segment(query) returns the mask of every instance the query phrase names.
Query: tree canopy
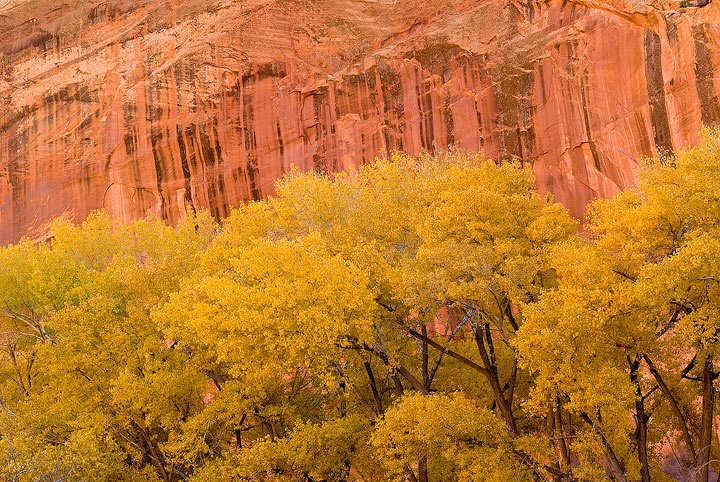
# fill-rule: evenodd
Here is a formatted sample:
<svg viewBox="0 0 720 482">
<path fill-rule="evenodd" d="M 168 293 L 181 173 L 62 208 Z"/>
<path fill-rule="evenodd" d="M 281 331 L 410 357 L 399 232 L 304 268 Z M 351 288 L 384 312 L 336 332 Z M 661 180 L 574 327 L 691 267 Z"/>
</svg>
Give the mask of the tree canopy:
<svg viewBox="0 0 720 482">
<path fill-rule="evenodd" d="M 413 482 L 574 481 L 709 481 L 720 457 L 715 420 L 720 320 L 720 133 L 706 130 L 703 144 L 642 166 L 637 186 L 611 199 L 592 202 L 586 225 L 580 226 L 553 197 L 535 192 L 532 169 L 509 162 L 496 163 L 458 149 L 414 158 L 400 153 L 336 176 L 293 171 L 277 183 L 275 197 L 241 206 L 219 224 L 204 212 L 191 214 L 175 229 L 151 218 L 123 225 L 99 211 L 78 226 L 62 219 L 51 226 L 48 240 L 0 247 L 0 481 L 231 481 L 276 482 L 409 481 Z"/>
</svg>

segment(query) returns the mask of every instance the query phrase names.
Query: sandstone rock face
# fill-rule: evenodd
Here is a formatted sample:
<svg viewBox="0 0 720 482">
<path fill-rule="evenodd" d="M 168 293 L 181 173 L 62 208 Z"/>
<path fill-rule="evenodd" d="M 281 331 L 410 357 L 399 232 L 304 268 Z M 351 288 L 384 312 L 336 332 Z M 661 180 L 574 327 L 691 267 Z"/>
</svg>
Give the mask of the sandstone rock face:
<svg viewBox="0 0 720 482">
<path fill-rule="evenodd" d="M 638 158 L 696 142 L 702 125 L 720 121 L 720 4 L 698 9 L 636 0 L 111 0 L 0 0 L 0 244 L 16 241 L 21 235 L 40 236 L 49 220 L 63 214 L 79 221 L 93 209 L 103 208 L 125 220 L 151 213 L 176 223 L 189 208 L 207 207 L 217 218 L 227 214 L 231 206 L 272 193 L 274 181 L 294 164 L 301 168 L 334 171 L 367 162 L 382 150 L 401 149 L 411 153 L 455 144 L 495 158 L 512 157 L 534 165 L 539 190 L 552 192 L 579 217 L 593 197 L 609 196 L 632 183 Z"/>
</svg>

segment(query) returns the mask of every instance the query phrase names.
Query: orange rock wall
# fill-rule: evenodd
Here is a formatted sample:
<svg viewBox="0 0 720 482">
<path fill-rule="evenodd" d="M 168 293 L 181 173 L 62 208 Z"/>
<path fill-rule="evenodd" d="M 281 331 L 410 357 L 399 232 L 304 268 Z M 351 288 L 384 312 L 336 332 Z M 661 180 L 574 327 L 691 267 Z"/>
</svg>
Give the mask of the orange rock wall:
<svg viewBox="0 0 720 482">
<path fill-rule="evenodd" d="M 382 150 L 401 149 L 412 153 L 452 143 L 496 158 L 513 157 L 534 165 L 539 190 L 552 192 L 578 217 L 593 197 L 610 196 L 633 182 L 637 158 L 697 142 L 701 125 L 720 122 L 720 3 L 701 9 L 674 9 L 673 5 L 630 0 L 523 1 L 515 0 L 274 0 L 139 0 L 98 1 L 0 0 L 0 245 L 24 235 L 41 236 L 51 218 L 64 215 L 80 221 L 93 209 L 103 208 L 125 220 L 151 213 L 176 223 L 190 206 L 207 208 L 220 218 L 235 204 L 272 193 L 274 181 L 294 164 L 302 168 L 334 171 L 367 162 Z"/>
</svg>

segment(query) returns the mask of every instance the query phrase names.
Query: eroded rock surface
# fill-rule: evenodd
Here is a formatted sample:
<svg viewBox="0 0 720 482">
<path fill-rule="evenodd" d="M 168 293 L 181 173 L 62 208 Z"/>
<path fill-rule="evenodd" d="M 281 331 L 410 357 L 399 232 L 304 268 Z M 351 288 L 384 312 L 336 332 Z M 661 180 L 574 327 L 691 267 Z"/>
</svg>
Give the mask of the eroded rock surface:
<svg viewBox="0 0 720 482">
<path fill-rule="evenodd" d="M 611 195 L 632 183 L 637 159 L 697 141 L 701 125 L 720 122 L 720 59 L 719 4 L 697 9 L 633 0 L 522 1 L 518 0 L 217 0 L 120 0 L 101 3 L 83 0 L 0 0 L 0 244 L 15 241 L 22 235 L 41 236 L 49 220 L 62 214 L 80 221 L 90 210 L 102 207 L 125 220 L 151 213 L 176 223 L 190 207 L 207 207 L 220 218 L 234 205 L 272 192 L 274 180 L 295 164 L 301 168 L 333 171 L 371 160 L 381 150 L 401 149 L 412 153 L 450 144 L 485 152 L 490 158 L 516 157 L 535 166 L 539 189 L 551 192 L 579 217 L 591 198 Z"/>
</svg>

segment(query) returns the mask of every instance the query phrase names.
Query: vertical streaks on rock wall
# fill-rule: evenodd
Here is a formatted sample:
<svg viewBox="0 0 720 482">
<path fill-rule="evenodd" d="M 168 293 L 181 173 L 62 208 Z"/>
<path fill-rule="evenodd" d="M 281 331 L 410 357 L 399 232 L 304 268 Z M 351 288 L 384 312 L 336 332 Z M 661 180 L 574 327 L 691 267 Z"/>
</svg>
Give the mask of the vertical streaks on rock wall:
<svg viewBox="0 0 720 482">
<path fill-rule="evenodd" d="M 711 125 L 720 121 L 720 105 L 718 101 L 718 96 L 714 78 L 717 76 L 716 70 L 711 53 L 711 49 L 717 49 L 717 46 L 711 42 L 711 36 L 708 34 L 706 25 L 696 25 L 692 30 L 694 42 L 695 56 L 695 66 L 696 86 L 699 97 L 703 123 L 707 125 Z"/>
<path fill-rule="evenodd" d="M 672 142 L 667 113 L 662 68 L 662 58 L 660 38 L 658 34 L 650 30 L 646 30 L 644 43 L 645 45 L 645 66 L 649 104 L 653 135 L 655 146 L 663 150 L 668 151 L 672 149 Z"/>
</svg>

